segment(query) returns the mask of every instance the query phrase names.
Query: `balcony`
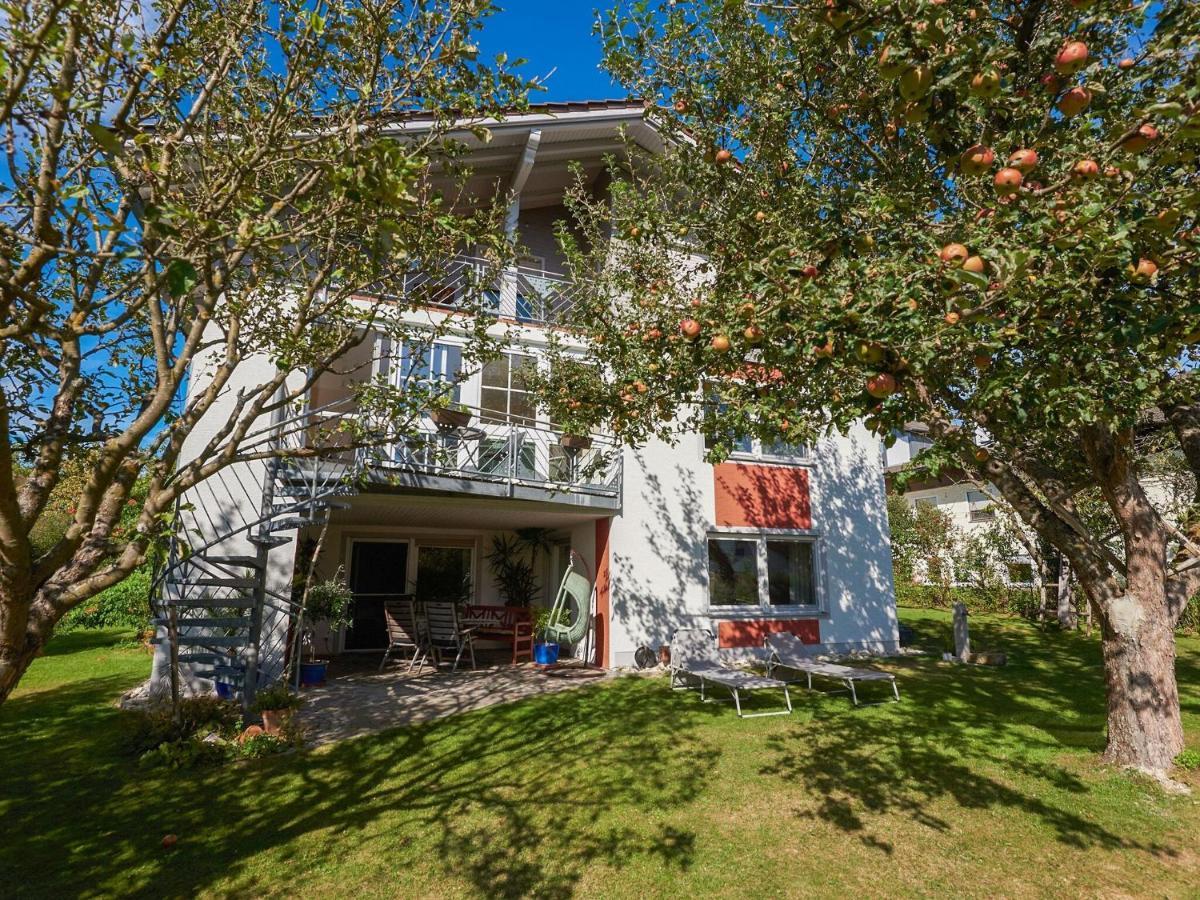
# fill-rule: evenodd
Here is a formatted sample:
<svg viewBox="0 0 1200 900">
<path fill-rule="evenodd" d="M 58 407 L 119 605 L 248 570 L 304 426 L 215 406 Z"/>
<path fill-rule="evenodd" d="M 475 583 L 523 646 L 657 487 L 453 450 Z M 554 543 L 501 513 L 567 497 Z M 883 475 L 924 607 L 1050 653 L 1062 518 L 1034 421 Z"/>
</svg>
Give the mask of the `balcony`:
<svg viewBox="0 0 1200 900">
<path fill-rule="evenodd" d="M 354 467 L 365 487 L 383 490 L 416 490 L 519 499 L 612 510 L 620 509 L 622 493 L 622 448 L 611 438 L 592 434 L 583 439 L 567 437 L 550 427 L 525 420 L 498 421 L 493 413 L 465 406 L 465 424 L 436 423 L 426 414 L 411 433 L 397 434 L 378 446 L 355 450 Z M 321 442 L 327 445 L 331 435 L 336 439 L 339 421 L 352 416 L 340 403 L 331 408 L 307 412 L 306 443 L 311 444 L 320 432 Z M 308 482 L 321 475 L 301 465 L 294 467 L 294 479 Z M 308 468 L 327 469 L 348 464 L 349 453 L 346 458 L 306 464 Z"/>
<path fill-rule="evenodd" d="M 404 274 L 400 279 L 401 295 L 416 305 L 448 311 L 482 311 L 500 318 L 532 325 L 569 325 L 581 286 L 564 274 L 519 265 L 502 267 L 485 259 L 467 256 L 455 256 L 435 273 L 418 271 Z"/>
</svg>

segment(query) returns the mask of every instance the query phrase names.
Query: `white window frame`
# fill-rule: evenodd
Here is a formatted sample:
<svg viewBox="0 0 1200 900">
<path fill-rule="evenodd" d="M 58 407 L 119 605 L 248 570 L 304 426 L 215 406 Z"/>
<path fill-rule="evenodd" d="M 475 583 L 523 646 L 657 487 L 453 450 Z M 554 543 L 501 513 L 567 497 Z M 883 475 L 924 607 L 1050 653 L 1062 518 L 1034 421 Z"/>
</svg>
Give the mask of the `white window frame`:
<svg viewBox="0 0 1200 900">
<path fill-rule="evenodd" d="M 995 520 L 997 514 L 995 510 L 995 500 L 984 491 L 968 490 L 963 494 L 968 506 L 968 519 L 973 523 L 989 522 Z M 983 499 L 981 500 L 972 500 L 972 494 Z"/>
<path fill-rule="evenodd" d="M 749 540 L 757 542 L 757 573 L 759 605 L 715 605 L 708 601 L 708 614 L 714 618 L 727 619 L 738 618 L 755 619 L 826 615 L 828 610 L 825 589 L 825 559 L 824 542 L 819 532 L 798 529 L 760 530 L 737 528 L 715 527 L 708 530 L 705 540 L 705 597 L 711 597 L 708 576 L 708 544 L 710 540 Z M 767 545 L 768 541 L 787 541 L 812 545 L 814 605 L 772 605 L 769 601 L 769 586 Z"/>
</svg>

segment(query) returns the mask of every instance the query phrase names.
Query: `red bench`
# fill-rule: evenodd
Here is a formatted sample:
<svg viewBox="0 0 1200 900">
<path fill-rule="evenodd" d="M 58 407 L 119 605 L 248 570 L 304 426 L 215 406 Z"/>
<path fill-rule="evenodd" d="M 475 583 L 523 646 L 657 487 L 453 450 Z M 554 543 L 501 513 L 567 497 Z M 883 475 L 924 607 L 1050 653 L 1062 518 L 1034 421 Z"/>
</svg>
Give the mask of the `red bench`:
<svg viewBox="0 0 1200 900">
<path fill-rule="evenodd" d="M 462 608 L 460 619 L 462 628 L 471 628 L 474 637 L 503 641 L 511 646 L 513 665 L 523 657 L 531 661 L 533 657 L 532 612 L 526 607 L 467 605 Z"/>
</svg>

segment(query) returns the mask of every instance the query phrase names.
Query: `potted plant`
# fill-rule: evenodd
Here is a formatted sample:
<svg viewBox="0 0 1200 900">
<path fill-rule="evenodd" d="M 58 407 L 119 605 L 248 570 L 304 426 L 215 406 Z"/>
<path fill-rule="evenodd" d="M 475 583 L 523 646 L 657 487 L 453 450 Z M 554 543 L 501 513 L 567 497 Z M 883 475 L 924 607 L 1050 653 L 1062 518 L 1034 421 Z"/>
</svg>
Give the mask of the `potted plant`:
<svg viewBox="0 0 1200 900">
<path fill-rule="evenodd" d="M 289 691 L 285 682 L 281 681 L 258 692 L 251 711 L 261 715 L 264 730 L 269 735 L 279 736 L 290 716 L 303 702 L 299 696 Z"/>
<path fill-rule="evenodd" d="M 591 448 L 592 444 L 591 437 L 585 434 L 565 433 L 560 436 L 559 441 L 560 446 L 567 450 L 580 452 L 585 451 Z"/>
<path fill-rule="evenodd" d="M 438 428 L 453 429 L 463 428 L 470 424 L 472 416 L 471 410 L 461 403 L 453 402 L 443 402 L 431 407 L 429 411 L 430 417 Z"/>
<path fill-rule="evenodd" d="M 557 663 L 560 649 L 560 645 L 556 642 L 546 641 L 546 630 L 553 626 L 565 624 L 562 609 L 555 613 L 545 608 L 538 608 L 533 615 L 533 631 L 535 638 L 533 653 L 534 663 L 540 666 L 551 666 Z"/>
<path fill-rule="evenodd" d="M 344 578 L 343 571 L 341 567 L 332 579 L 312 584 L 308 589 L 303 600 L 303 619 L 305 624 L 303 640 L 307 656 L 300 664 L 300 684 L 306 687 L 324 683 L 327 675 L 328 659 L 317 659 L 315 649 L 317 633 L 316 626 L 323 623 L 328 627 L 325 636 L 325 653 L 330 653 L 329 639 L 333 633 L 352 624 L 351 615 L 353 595 Z"/>
</svg>

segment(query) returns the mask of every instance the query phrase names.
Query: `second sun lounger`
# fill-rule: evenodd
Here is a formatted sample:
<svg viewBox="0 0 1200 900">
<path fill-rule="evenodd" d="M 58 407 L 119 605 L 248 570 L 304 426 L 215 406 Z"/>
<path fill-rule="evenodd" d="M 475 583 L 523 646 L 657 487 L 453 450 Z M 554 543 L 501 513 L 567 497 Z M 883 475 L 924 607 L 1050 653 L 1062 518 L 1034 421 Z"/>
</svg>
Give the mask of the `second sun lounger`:
<svg viewBox="0 0 1200 900">
<path fill-rule="evenodd" d="M 720 662 L 712 635 L 708 631 L 696 629 L 678 630 L 672 639 L 670 674 L 672 688 L 687 687 L 687 677 L 698 679 L 702 701 L 708 701 L 705 697 L 705 683 L 715 684 L 730 691 L 738 716 L 744 718 L 790 714 L 792 707 L 787 683 L 777 679 L 725 667 Z M 765 688 L 782 689 L 787 709 L 743 714 L 740 702 L 740 692 Z"/>
<path fill-rule="evenodd" d="M 814 675 L 841 681 L 847 688 L 855 706 L 859 705 L 855 683 L 869 681 L 889 681 L 897 703 L 900 698 L 894 675 L 877 670 L 858 668 L 832 663 L 822 662 L 811 657 L 806 647 L 797 636 L 789 633 L 775 633 L 766 638 L 765 645 L 770 654 L 767 663 L 768 675 L 773 676 L 777 669 L 785 668 L 804 673 L 807 677 L 808 690 L 812 690 L 812 679 Z"/>
</svg>

